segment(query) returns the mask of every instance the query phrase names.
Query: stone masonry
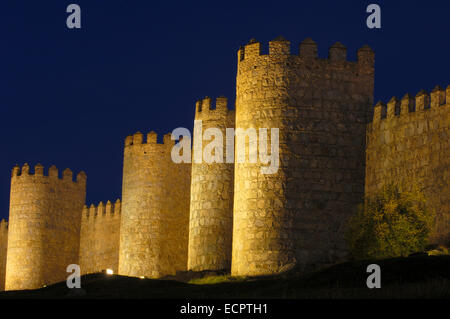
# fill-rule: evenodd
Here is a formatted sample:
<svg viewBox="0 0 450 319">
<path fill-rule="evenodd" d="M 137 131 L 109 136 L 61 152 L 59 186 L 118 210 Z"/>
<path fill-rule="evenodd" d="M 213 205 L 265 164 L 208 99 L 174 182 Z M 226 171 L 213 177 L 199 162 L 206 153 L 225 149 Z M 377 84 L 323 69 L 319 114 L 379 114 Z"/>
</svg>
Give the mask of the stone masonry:
<svg viewBox="0 0 450 319">
<path fill-rule="evenodd" d="M 68 265 L 78 263 L 81 213 L 85 201 L 86 191 L 86 175 L 82 172 L 78 174 L 76 183 L 73 181 L 72 172 L 68 169 L 64 170 L 62 180 L 58 176 L 58 169 L 52 165 L 48 172 L 48 176 L 44 176 L 44 168 L 39 164 L 35 166 L 34 174 L 30 174 L 29 167 L 26 163 L 21 169 L 17 166 L 12 170 L 10 207 L 5 290 L 32 289 L 67 279 L 66 269 Z"/>
<path fill-rule="evenodd" d="M 426 195 L 430 208 L 436 211 L 436 225 L 430 242 L 446 244 L 450 243 L 450 86 L 445 89 L 436 87 L 430 94 L 423 90 L 413 97 L 407 93 L 402 99 L 392 98 L 386 105 L 380 102 L 373 107 L 374 73 L 374 53 L 367 45 L 357 50 L 357 61 L 348 61 L 346 48 L 338 42 L 329 48 L 328 58 L 318 58 L 316 42 L 306 38 L 300 45 L 299 55 L 291 53 L 291 43 L 281 37 L 269 42 L 269 53 L 263 53 L 261 44 L 254 40 L 239 49 L 237 58 L 236 101 L 234 111 L 225 97 L 218 97 L 213 106 L 209 97 L 196 102 L 194 130 L 204 134 L 214 128 L 223 138 L 224 148 L 211 151 L 209 143 L 218 136 L 213 133 L 200 139 L 194 134 L 192 156 L 206 151 L 224 161 L 176 164 L 170 157 L 175 144 L 168 133 L 160 144 L 154 131 L 145 137 L 139 132 L 125 139 L 122 193 L 122 200 L 85 207 L 86 175 L 81 171 L 74 182 L 71 170 L 66 168 L 61 179 L 53 165 L 46 174 L 39 163 L 32 174 L 28 165 L 14 167 L 12 172 L 9 222 L 0 221 L 0 290 L 29 289 L 38 288 L 67 278 L 66 266 L 79 263 L 82 275 L 112 269 L 114 273 L 128 276 L 158 278 L 188 270 L 225 270 L 236 276 L 277 274 L 294 267 L 309 269 L 345 260 L 347 253 L 344 238 L 346 222 L 364 196 L 372 194 L 389 182 L 399 182 L 407 187 L 417 182 Z M 247 130 L 265 129 L 279 128 L 279 169 L 273 174 L 262 174 L 263 162 L 250 162 L 250 146 L 262 147 L 251 142 Z M 226 143 L 244 139 L 246 159 L 241 163 L 227 163 Z M 226 141 L 227 128 L 245 130 Z"/>
<path fill-rule="evenodd" d="M 105 206 L 101 201 L 96 208 L 93 204 L 88 208 L 86 205 L 83 209 L 81 223 L 80 246 L 79 264 L 81 269 L 81 274 L 100 272 L 110 268 L 114 273 L 118 273 L 119 249 L 120 234 L 121 208 L 120 200 L 117 200 L 115 204 L 108 201 Z"/>
<path fill-rule="evenodd" d="M 152 132 L 147 135 L 147 141 L 143 144 L 143 135 L 138 133 L 128 137 L 125 142 L 122 205 L 119 258 L 119 274 L 130 276 L 155 278 L 167 275 L 173 275 L 178 271 L 186 270 L 187 265 L 189 222 L 189 209 L 191 166 L 187 164 L 175 164 L 171 158 L 171 150 L 175 143 L 171 139 L 171 134 L 164 135 L 164 144 L 157 143 L 157 134 Z"/>
<path fill-rule="evenodd" d="M 318 59 L 316 45 L 310 38 L 301 43 L 299 55 L 290 55 L 290 42 L 282 38 L 269 42 L 269 54 L 260 54 L 260 42 L 252 41 L 238 52 L 238 64 L 236 98 L 236 128 L 280 128 L 280 167 L 276 174 L 265 175 L 260 172 L 261 163 L 235 164 L 235 188 L 232 275 L 257 275 L 277 273 L 296 265 L 304 268 L 343 260 L 345 256 L 344 225 L 356 204 L 362 200 L 364 191 L 364 174 L 365 124 L 372 103 L 374 76 L 374 54 L 370 48 L 364 47 L 358 51 L 358 61 L 352 62 L 346 60 L 346 48 L 338 42 L 330 48 L 328 59 Z"/>
<path fill-rule="evenodd" d="M 234 163 L 226 163 L 226 152 L 225 144 L 221 150 L 221 163 L 213 162 L 192 163 L 189 240 L 188 269 L 197 271 L 206 270 L 229 270 L 231 266 L 232 225 L 233 217 Z M 202 137 L 207 129 L 215 128 L 220 129 L 223 142 L 226 137 L 226 128 L 235 128 L 235 111 L 227 109 L 227 99 L 219 96 L 216 100 L 215 108 L 211 109 L 211 98 L 206 98 L 197 102 L 196 106 L 195 121 L 201 121 L 202 131 Z M 201 151 L 203 153 L 208 142 L 203 140 Z M 199 129 L 200 122 L 196 122 L 194 132 Z M 194 146 L 197 141 L 194 136 Z"/>
<path fill-rule="evenodd" d="M 407 94 L 400 100 L 394 97 L 385 105 L 381 101 L 376 105 L 373 120 L 367 127 L 366 176 L 366 194 L 372 194 L 388 182 L 396 182 L 408 187 L 414 183 L 418 184 L 423 191 L 431 208 L 436 212 L 436 221 L 432 241 L 436 243 L 450 243 L 450 168 L 450 85 L 446 91 L 437 86 L 430 94 L 424 91 L 419 92 L 414 98 Z"/>
<path fill-rule="evenodd" d="M 5 220 L 1 220 L 0 223 L 0 291 L 6 290 L 5 289 L 5 283 L 6 263 L 7 250 L 8 230 L 8 224 Z"/>
</svg>

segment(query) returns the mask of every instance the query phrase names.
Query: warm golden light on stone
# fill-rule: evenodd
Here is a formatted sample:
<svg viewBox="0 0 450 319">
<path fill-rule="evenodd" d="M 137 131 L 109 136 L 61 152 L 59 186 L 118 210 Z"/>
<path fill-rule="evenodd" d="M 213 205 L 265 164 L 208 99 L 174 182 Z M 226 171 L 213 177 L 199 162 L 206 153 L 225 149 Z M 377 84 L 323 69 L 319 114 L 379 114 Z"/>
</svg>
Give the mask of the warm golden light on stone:
<svg viewBox="0 0 450 319">
<path fill-rule="evenodd" d="M 364 188 L 364 164 L 365 122 L 372 105 L 374 78 L 374 55 L 370 47 L 358 50 L 358 62 L 349 62 L 346 57 L 346 49 L 340 42 L 330 47 L 328 60 L 318 58 L 316 44 L 309 38 L 300 44 L 300 55 L 290 55 L 290 42 L 282 38 L 269 42 L 269 54 L 261 55 L 259 42 L 254 41 L 239 50 L 236 92 L 236 128 L 280 128 L 280 167 L 276 174 L 264 175 L 260 173 L 261 164 L 235 163 L 234 218 L 232 268 L 232 275 L 260 275 L 278 273 L 297 265 L 303 268 L 344 260 L 345 252 L 343 226 L 352 211 L 352 207 L 362 200 Z"/>
<path fill-rule="evenodd" d="M 207 270 L 231 270 L 231 257 L 233 210 L 234 164 L 225 162 L 225 143 L 222 163 L 193 163 L 192 168 L 190 212 L 188 269 L 196 271 Z M 224 138 L 226 134 L 226 128 L 234 128 L 235 114 L 234 110 L 229 110 L 227 106 L 228 101 L 224 96 L 216 99 L 214 110 L 210 97 L 196 102 L 195 120 L 202 121 L 201 139 L 205 130 L 209 128 L 219 128 Z M 203 142 L 203 151 L 207 142 Z"/>
<path fill-rule="evenodd" d="M 345 260 L 347 253 L 344 237 L 346 222 L 365 194 L 371 195 L 388 182 L 418 183 L 436 214 L 436 225 L 432 238 L 433 243 L 443 243 L 450 238 L 450 143 L 450 85 L 445 89 L 437 87 L 429 94 L 424 90 L 413 96 L 406 94 L 402 99 L 392 98 L 387 104 L 380 102 L 373 106 L 374 75 L 374 53 L 367 45 L 357 50 L 357 61 L 347 61 L 347 49 L 340 42 L 330 46 L 328 58 L 318 58 L 316 43 L 310 39 L 302 41 L 298 55 L 291 54 L 290 42 L 280 37 L 269 43 L 269 54 L 261 54 L 261 44 L 254 39 L 238 51 L 236 87 L 236 110 L 230 110 L 227 98 L 220 97 L 213 103 L 209 97 L 196 102 L 195 121 L 202 121 L 203 129 L 216 128 L 225 136 L 226 128 L 253 129 L 279 129 L 279 165 L 275 174 L 262 174 L 260 158 L 256 163 L 173 163 L 170 153 L 174 144 L 169 133 L 160 144 L 152 131 L 145 137 L 139 132 L 125 139 L 123 173 L 122 200 L 85 206 L 87 176 L 81 171 L 74 182 L 71 170 L 65 169 L 60 179 L 56 167 L 50 167 L 46 177 L 43 165 L 37 164 L 31 174 L 29 165 L 17 166 L 12 169 L 9 223 L 0 221 L 0 290 L 33 289 L 67 279 L 67 265 L 78 264 L 82 274 L 101 272 L 144 278 L 158 278 L 187 270 L 227 270 L 236 276 L 279 274 L 295 266 L 308 269 Z"/>
<path fill-rule="evenodd" d="M 49 284 L 65 280 L 67 276 L 66 266 L 78 261 L 80 234 L 81 211 L 85 201 L 86 191 L 86 175 L 82 172 L 78 174 L 76 183 L 72 179 L 72 172 L 68 169 L 64 170 L 62 180 L 58 176 L 58 169 L 53 166 L 49 168 L 48 176 L 44 176 L 44 169 L 41 164 L 36 165 L 34 174 L 30 174 L 30 167 L 26 163 L 22 168 L 16 167 L 12 171 L 8 237 L 5 290 L 34 289 L 39 288 L 44 284 Z"/>
<path fill-rule="evenodd" d="M 165 135 L 163 144 L 157 143 L 156 133 L 151 132 L 144 143 L 142 133 L 137 133 L 125 140 L 123 179 L 121 224 L 120 233 L 119 274 L 130 276 L 143 275 L 150 278 L 157 278 L 166 275 L 172 275 L 187 268 L 187 261 L 191 164 L 175 164 L 171 158 L 171 150 L 174 144 L 170 134 Z"/>
</svg>

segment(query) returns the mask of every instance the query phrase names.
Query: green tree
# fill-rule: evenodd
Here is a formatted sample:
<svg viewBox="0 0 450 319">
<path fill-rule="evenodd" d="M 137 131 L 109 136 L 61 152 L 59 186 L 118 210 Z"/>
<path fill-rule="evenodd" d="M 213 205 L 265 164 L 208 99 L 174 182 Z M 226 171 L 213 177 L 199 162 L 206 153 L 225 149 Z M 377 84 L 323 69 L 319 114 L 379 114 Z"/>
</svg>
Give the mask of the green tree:
<svg viewBox="0 0 450 319">
<path fill-rule="evenodd" d="M 363 204 L 359 206 L 357 213 L 350 220 L 346 237 L 352 259 L 375 259 L 410 255 L 411 253 L 424 251 L 430 234 L 433 227 L 434 213 L 427 208 L 425 196 L 416 185 L 411 187 L 411 191 L 401 191 L 399 187 L 393 184 L 388 184 L 372 197 L 367 197 Z"/>
</svg>

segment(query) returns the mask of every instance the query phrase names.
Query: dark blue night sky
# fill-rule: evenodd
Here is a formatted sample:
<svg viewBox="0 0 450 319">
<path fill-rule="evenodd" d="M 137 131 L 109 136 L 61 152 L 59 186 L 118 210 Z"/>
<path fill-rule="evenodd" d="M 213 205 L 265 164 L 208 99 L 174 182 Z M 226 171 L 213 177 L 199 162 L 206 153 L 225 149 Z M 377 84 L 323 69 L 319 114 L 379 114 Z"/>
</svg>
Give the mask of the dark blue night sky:
<svg viewBox="0 0 450 319">
<path fill-rule="evenodd" d="M 415 95 L 421 89 L 431 90 L 436 85 L 449 85 L 450 58 L 450 1 L 281 1 L 233 2 L 229 1 L 183 2 L 124 1 L 60 0 L 33 1 L 7 0 L 0 3 L 1 64 L 0 71 L 0 132 L 1 136 L 0 179 L 0 217 L 8 216 L 10 171 L 14 165 L 28 163 L 33 166 L 39 162 L 47 168 L 53 164 L 61 170 L 68 167 L 76 173 L 83 169 L 88 175 L 87 204 L 121 198 L 122 154 L 124 137 L 137 131 L 145 133 L 153 130 L 162 136 L 180 126 L 192 128 L 195 102 L 200 97 L 225 95 L 234 103 L 235 94 L 236 50 L 252 37 L 266 43 L 280 34 L 289 39 L 295 53 L 301 40 L 310 37 L 318 43 L 320 56 L 326 57 L 329 46 L 338 40 L 348 47 L 349 59 L 354 59 L 358 48 L 367 43 L 376 51 L 375 99 L 387 101 L 393 96 L 402 97 L 407 91 Z M 82 11 L 82 30 L 71 30 L 66 27 L 66 6 L 71 3 L 80 4 Z M 366 27 L 366 6 L 371 3 L 380 4 L 382 11 L 382 30 L 371 30 Z"/>
</svg>

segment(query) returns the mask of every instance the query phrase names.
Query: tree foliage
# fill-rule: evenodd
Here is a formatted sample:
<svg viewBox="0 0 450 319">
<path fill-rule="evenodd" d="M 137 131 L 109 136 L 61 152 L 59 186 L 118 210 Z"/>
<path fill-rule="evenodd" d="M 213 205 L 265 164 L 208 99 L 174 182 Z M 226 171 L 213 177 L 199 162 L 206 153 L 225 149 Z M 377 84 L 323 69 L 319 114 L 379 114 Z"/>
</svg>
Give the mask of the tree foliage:
<svg viewBox="0 0 450 319">
<path fill-rule="evenodd" d="M 426 200 L 423 194 L 417 186 L 412 186 L 410 191 L 401 191 L 399 187 L 393 184 L 388 184 L 373 196 L 366 198 L 363 204 L 359 207 L 357 212 L 350 220 L 346 237 L 352 258 L 359 259 L 386 258 L 390 257 L 407 256 L 412 253 L 424 251 L 433 226 L 434 214 L 431 210 L 427 209 Z"/>
</svg>

